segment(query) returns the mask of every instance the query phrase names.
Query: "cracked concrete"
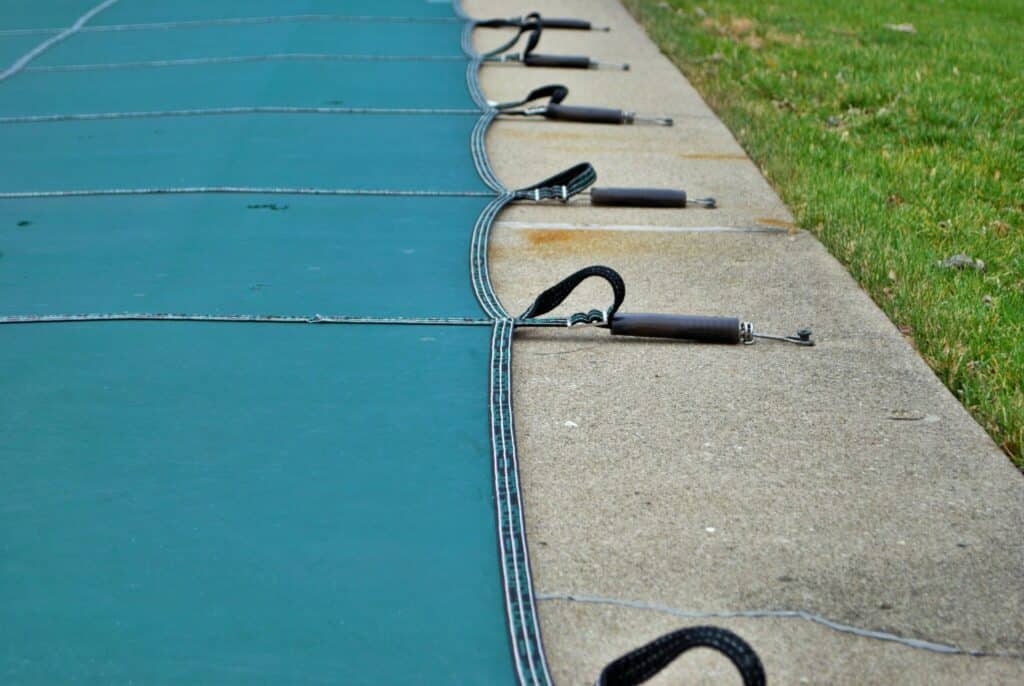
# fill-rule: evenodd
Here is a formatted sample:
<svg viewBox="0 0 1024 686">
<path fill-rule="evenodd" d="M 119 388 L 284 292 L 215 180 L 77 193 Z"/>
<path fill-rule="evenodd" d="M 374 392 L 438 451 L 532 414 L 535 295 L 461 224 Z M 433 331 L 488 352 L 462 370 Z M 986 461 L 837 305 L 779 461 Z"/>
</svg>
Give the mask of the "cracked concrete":
<svg viewBox="0 0 1024 686">
<path fill-rule="evenodd" d="M 740 315 L 767 332 L 788 333 L 810 324 L 820 344 L 811 350 L 767 342 L 739 348 L 611 338 L 601 330 L 523 330 L 517 334 L 513 372 L 517 428 L 531 553 L 537 594 L 598 596 L 687 611 L 800 610 L 857 628 L 988 653 L 1024 655 L 1024 480 L 874 304 L 814 238 L 792 226 L 792 216 L 729 132 L 617 3 L 610 0 L 549 0 L 545 3 L 468 0 L 463 4 L 474 17 L 509 16 L 537 9 L 550 16 L 580 16 L 613 26 L 612 33 L 545 32 L 540 50 L 632 63 L 632 72 L 531 69 L 510 65 L 485 66 L 480 80 L 490 100 L 511 100 L 544 83 L 563 83 L 572 90 L 567 103 L 613 106 L 676 117 L 675 128 L 613 127 L 501 119 L 488 132 L 487 147 L 498 177 L 511 187 L 530 184 L 584 159 L 595 163 L 601 185 L 684 187 L 693 196 L 713 195 L 721 210 L 640 210 L 590 207 L 582 202 L 510 206 L 498 219 L 490 250 L 492 279 L 508 311 L 521 312 L 541 290 L 582 266 L 600 262 L 620 270 L 628 283 L 625 310 Z M 805 620 L 767 617 L 713 620 L 739 632 L 758 649 L 773 683 L 1007 683 L 1024 681 L 1024 661 L 1018 658 L 946 655 L 838 631 Z M 540 601 L 541 622 L 552 670 L 560 684 L 590 683 L 606 661 L 666 631 L 698 621 L 648 609 L 551 599 Z M 737 678 L 725 661 L 708 653 L 682 659 L 656 683 L 734 683 Z M 607 305 L 607 286 L 585 283 L 562 312 Z M 508 33 L 478 30 L 477 47 L 496 45 Z M 687 230 L 704 227 L 782 229 L 764 233 Z"/>
</svg>

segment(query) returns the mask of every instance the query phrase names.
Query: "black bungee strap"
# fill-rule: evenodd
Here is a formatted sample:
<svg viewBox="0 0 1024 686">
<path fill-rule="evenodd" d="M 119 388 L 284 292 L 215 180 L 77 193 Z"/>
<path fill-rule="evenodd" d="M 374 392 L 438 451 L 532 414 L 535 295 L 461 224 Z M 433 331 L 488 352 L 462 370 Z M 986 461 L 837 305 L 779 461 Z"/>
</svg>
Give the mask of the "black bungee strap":
<svg viewBox="0 0 1024 686">
<path fill-rule="evenodd" d="M 590 205 L 602 206 L 654 207 L 659 208 L 684 208 L 692 205 L 712 209 L 718 207 L 714 198 L 689 199 L 685 190 L 641 188 L 593 188 L 590 192 Z M 571 197 L 584 191 L 596 181 L 597 173 L 589 162 L 584 162 L 531 186 L 514 191 L 514 199 L 540 201 L 553 199 L 567 202 Z M 551 94 L 551 97 L 564 98 L 567 90 L 561 91 L 562 86 L 546 86 L 531 92 L 523 102 L 528 102 Z M 506 103 L 510 108 L 522 103 Z"/>
<path fill-rule="evenodd" d="M 513 197 L 517 200 L 528 200 L 537 201 L 553 199 L 565 202 L 574 196 L 582 192 L 596 181 L 597 175 L 592 165 L 588 162 L 582 162 L 531 186 L 513 191 Z"/>
<path fill-rule="evenodd" d="M 594 276 L 605 279 L 612 288 L 614 296 L 612 305 L 603 310 L 595 309 L 570 315 L 565 321 L 567 326 L 592 325 L 609 329 L 611 334 L 638 337 L 678 339 L 709 343 L 736 344 L 752 344 L 759 338 L 777 340 L 810 347 L 814 345 L 810 329 L 802 329 L 792 336 L 777 336 L 754 332 L 753 323 L 734 317 L 645 313 L 625 314 L 618 312 L 625 298 L 625 282 L 615 270 L 603 265 L 593 265 L 577 271 L 541 293 L 530 307 L 520 316 L 520 320 L 529 320 L 546 314 L 557 307 L 586 279 Z"/>
<path fill-rule="evenodd" d="M 586 279 L 594 276 L 602 278 L 609 283 L 613 291 L 613 304 L 605 310 L 592 310 L 587 313 L 578 313 L 572 317 L 582 317 L 589 322 L 593 316 L 597 316 L 597 321 L 607 321 L 613 318 L 622 304 L 626 294 L 624 280 L 617 272 L 608 267 L 600 265 L 592 265 L 576 272 L 541 293 L 530 307 L 521 315 L 520 319 L 526 319 L 538 317 L 549 312 L 557 307 Z"/>
<path fill-rule="evenodd" d="M 594 686 L 636 686 L 647 681 L 660 672 L 682 654 L 693 648 L 703 647 L 713 649 L 728 658 L 740 673 L 744 686 L 765 686 L 766 678 L 762 663 L 753 648 L 745 641 L 733 632 L 713 626 L 698 626 L 682 629 L 662 636 L 608 664 L 601 673 Z"/>
<path fill-rule="evenodd" d="M 491 50 L 483 54 L 484 59 L 488 60 L 507 61 L 519 61 L 521 58 L 518 53 L 507 55 L 502 54 L 514 47 L 520 40 L 524 34 L 528 34 L 528 38 L 526 47 L 524 51 L 524 55 L 532 52 L 540 41 L 541 27 L 537 21 L 528 21 L 516 26 L 519 29 L 513 37 L 498 47 Z"/>
<path fill-rule="evenodd" d="M 531 91 L 523 98 L 519 100 L 513 101 L 494 103 L 494 108 L 500 111 L 504 114 L 525 114 L 525 111 L 517 111 L 514 109 L 534 102 L 538 100 L 547 99 L 549 105 L 562 103 L 569 94 L 569 90 L 566 86 L 559 84 L 550 84 L 536 88 Z"/>
<path fill-rule="evenodd" d="M 613 65 L 595 61 L 586 56 L 568 55 L 549 55 L 534 52 L 539 43 L 542 31 L 542 24 L 532 15 L 528 15 L 526 21 L 519 25 L 515 36 L 498 47 L 483 54 L 483 60 L 495 62 L 519 62 L 528 67 L 544 67 L 578 69 L 597 69 L 606 68 L 628 70 L 629 64 Z M 512 53 L 506 52 L 518 44 L 524 34 L 528 35 L 526 46 L 522 53 Z"/>
<path fill-rule="evenodd" d="M 492 105 L 504 115 L 528 116 L 541 116 L 551 120 L 604 124 L 653 124 L 667 126 L 673 126 L 673 120 L 669 117 L 638 116 L 635 112 L 610 108 L 562 105 L 569 92 L 568 88 L 559 84 L 553 84 L 534 89 L 524 99 Z M 547 98 L 547 103 L 528 107 L 522 106 Z"/>
<path fill-rule="evenodd" d="M 610 27 L 594 27 L 590 21 L 573 18 L 553 18 L 543 17 L 537 12 L 533 12 L 523 17 L 497 18 L 475 22 L 476 26 L 484 28 L 512 28 L 519 27 L 530 21 L 537 21 L 543 28 L 552 29 L 589 31 L 600 31 L 605 32 L 610 31 Z"/>
</svg>

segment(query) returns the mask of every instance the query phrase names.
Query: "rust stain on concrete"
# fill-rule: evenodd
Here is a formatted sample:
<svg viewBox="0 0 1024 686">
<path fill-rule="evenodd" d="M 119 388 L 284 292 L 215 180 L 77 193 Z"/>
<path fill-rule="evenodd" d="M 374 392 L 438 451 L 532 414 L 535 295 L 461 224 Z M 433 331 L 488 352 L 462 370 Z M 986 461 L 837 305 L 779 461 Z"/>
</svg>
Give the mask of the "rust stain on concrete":
<svg viewBox="0 0 1024 686">
<path fill-rule="evenodd" d="M 493 135 L 497 138 L 487 140 L 493 151 L 501 150 L 501 140 L 515 140 L 528 141 L 532 144 L 542 144 L 547 149 L 555 149 L 570 152 L 593 152 L 595 145 L 599 145 L 603 151 L 619 151 L 636 150 L 637 140 L 624 137 L 620 127 L 610 126 L 586 132 L 564 130 L 566 129 L 552 130 L 537 124 L 528 127 L 502 126 L 500 122 L 491 129 L 488 135 Z M 558 124 L 561 128 L 568 125 Z M 494 156 L 500 157 L 499 153 Z"/>
<path fill-rule="evenodd" d="M 556 243 L 568 242 L 580 237 L 572 234 L 580 234 L 581 232 L 572 230 L 558 229 L 540 229 L 525 231 L 528 242 L 534 246 L 544 246 Z"/>
<path fill-rule="evenodd" d="M 568 229 L 529 229 L 516 231 L 516 238 L 508 243 L 492 243 L 490 247 L 491 256 L 496 259 L 506 255 L 518 257 L 526 255 L 534 257 L 578 256 L 590 259 L 600 256 L 604 257 L 650 253 L 665 249 L 664 241 L 671 239 L 666 236 L 657 236 L 599 229 L 578 230 Z"/>
</svg>

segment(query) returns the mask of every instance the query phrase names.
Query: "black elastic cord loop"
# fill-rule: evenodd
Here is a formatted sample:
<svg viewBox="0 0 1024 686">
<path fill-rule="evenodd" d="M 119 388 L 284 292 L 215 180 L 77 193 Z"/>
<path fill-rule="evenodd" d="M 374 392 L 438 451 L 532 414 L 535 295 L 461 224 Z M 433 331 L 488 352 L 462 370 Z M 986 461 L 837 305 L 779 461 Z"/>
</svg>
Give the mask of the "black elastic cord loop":
<svg viewBox="0 0 1024 686">
<path fill-rule="evenodd" d="M 522 17 L 516 17 L 514 18 L 496 18 L 485 20 L 479 20 L 474 22 L 474 26 L 481 28 L 505 28 L 518 27 L 522 25 Z"/>
<path fill-rule="evenodd" d="M 548 199 L 557 199 L 563 202 L 586 189 L 597 180 L 597 174 L 590 162 L 583 162 L 538 183 L 528 187 L 514 191 L 514 198 L 518 200 L 531 200 L 538 201 Z"/>
<path fill-rule="evenodd" d="M 509 50 L 516 45 L 524 34 L 529 33 L 527 46 L 522 55 L 514 54 L 506 56 L 509 59 L 515 61 L 522 61 L 532 52 L 539 42 L 541 31 L 541 26 L 539 22 L 533 21 L 529 21 L 519 25 L 516 35 L 505 43 L 494 49 L 483 54 L 482 57 L 487 58 L 495 57 Z"/>
<path fill-rule="evenodd" d="M 523 23 L 514 37 L 498 47 L 484 53 L 480 57 L 486 61 L 509 62 L 519 62 L 526 66 L 571 68 L 576 69 L 588 69 L 598 65 L 585 56 L 533 54 L 539 43 L 542 31 L 542 24 L 537 13 L 533 13 L 527 17 L 528 21 Z M 519 42 L 523 35 L 529 33 L 524 51 L 520 53 L 508 52 Z M 628 65 L 624 65 L 623 69 L 628 69 Z"/>
<path fill-rule="evenodd" d="M 542 24 L 543 22 L 540 13 L 535 11 L 523 17 L 497 18 L 475 21 L 474 26 L 482 28 L 520 28 L 529 23 L 534 22 Z"/>
<path fill-rule="evenodd" d="M 603 311 L 604 318 L 610 321 L 624 301 L 625 295 L 625 285 L 621 276 L 611 268 L 600 265 L 593 265 L 578 271 L 541 293 L 530 307 L 521 316 L 522 320 L 543 315 L 557 307 L 586 279 L 595 276 L 602 278 L 610 284 L 613 290 L 614 298 L 613 304 L 608 309 Z M 589 313 L 581 315 L 574 315 L 569 320 L 577 319 L 581 324 L 580 316 L 589 321 Z"/>
<path fill-rule="evenodd" d="M 522 106 L 540 99 L 548 98 L 548 104 L 561 104 L 569 94 L 569 90 L 566 86 L 558 84 L 551 84 L 534 89 L 524 98 L 520 100 L 496 104 L 494 108 L 502 111 Z M 514 114 L 511 112 L 504 112 L 507 114 Z"/>
<path fill-rule="evenodd" d="M 539 43 L 540 38 L 543 26 L 541 15 L 537 12 L 533 12 L 525 16 L 526 21 L 524 27 L 529 26 L 536 27 L 529 30 L 530 34 L 528 38 L 527 45 L 524 51 L 523 56 L 524 61 L 533 51 Z"/>
<path fill-rule="evenodd" d="M 607 665 L 596 682 L 596 686 L 636 686 L 645 682 L 661 671 L 683 653 L 693 648 L 706 647 L 718 651 L 727 657 L 739 671 L 745 686 L 764 686 L 766 682 L 764 670 L 760 660 L 753 648 L 733 632 L 713 626 L 698 626 L 679 630 L 661 637 L 621 657 Z"/>
</svg>

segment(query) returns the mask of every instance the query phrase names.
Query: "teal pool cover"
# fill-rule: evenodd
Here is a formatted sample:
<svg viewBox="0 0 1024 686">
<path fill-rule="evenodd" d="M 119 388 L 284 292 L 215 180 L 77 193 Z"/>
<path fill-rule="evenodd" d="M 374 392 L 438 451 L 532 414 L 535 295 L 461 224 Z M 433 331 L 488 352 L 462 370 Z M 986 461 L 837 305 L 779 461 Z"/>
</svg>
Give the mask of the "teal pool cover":
<svg viewBox="0 0 1024 686">
<path fill-rule="evenodd" d="M 481 140 L 495 114 L 476 83 L 481 58 L 467 46 L 472 24 L 457 5 L 427 0 L 181 0 L 171 3 L 106 0 L 1 0 L 0 9 L 0 392 L 0 509 L 0 680 L 4 683 L 140 683 L 547 684 L 549 679 L 534 608 L 517 471 L 509 381 L 512 331 L 519 322 L 498 303 L 487 275 L 486 246 L 492 220 L 504 204 L 524 195 L 504 188 L 491 172 Z"/>
</svg>

